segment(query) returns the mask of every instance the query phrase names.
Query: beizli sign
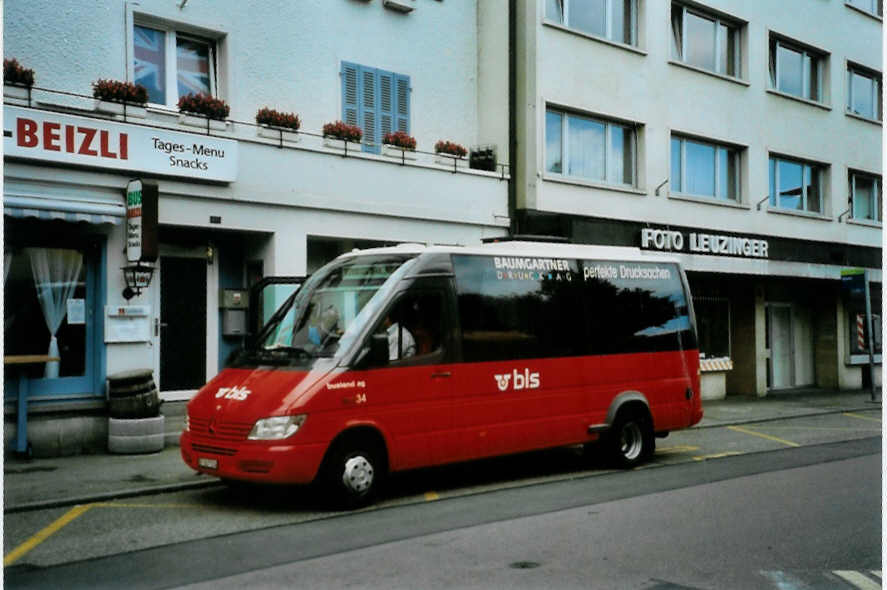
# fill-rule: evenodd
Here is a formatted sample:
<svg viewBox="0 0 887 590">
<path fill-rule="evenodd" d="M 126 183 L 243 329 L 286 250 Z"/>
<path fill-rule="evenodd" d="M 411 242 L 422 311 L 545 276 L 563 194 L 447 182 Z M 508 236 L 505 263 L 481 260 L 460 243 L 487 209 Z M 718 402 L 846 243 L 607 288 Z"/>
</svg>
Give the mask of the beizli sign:
<svg viewBox="0 0 887 590">
<path fill-rule="evenodd" d="M 641 247 L 645 249 L 652 249 L 681 252 L 685 251 L 694 254 L 709 254 L 758 258 L 769 258 L 767 240 L 736 236 L 695 232 L 688 232 L 686 239 L 683 232 L 674 230 L 664 229 L 642 228 L 641 233 Z"/>
<path fill-rule="evenodd" d="M 167 130 L 100 119 L 93 119 L 20 107 L 4 106 L 4 155 L 72 165 L 78 165 L 119 170 L 135 170 L 149 174 L 171 175 L 204 180 L 231 182 L 236 179 L 238 167 L 238 143 L 232 140 Z"/>
</svg>

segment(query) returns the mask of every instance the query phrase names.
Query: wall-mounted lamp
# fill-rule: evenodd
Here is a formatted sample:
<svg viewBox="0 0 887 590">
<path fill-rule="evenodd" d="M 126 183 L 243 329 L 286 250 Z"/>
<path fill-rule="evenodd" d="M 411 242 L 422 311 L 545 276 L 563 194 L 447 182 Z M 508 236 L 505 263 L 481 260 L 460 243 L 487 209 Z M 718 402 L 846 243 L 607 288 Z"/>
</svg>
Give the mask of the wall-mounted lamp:
<svg viewBox="0 0 887 590">
<path fill-rule="evenodd" d="M 660 190 L 669 180 L 667 177 L 663 182 L 658 185 L 655 190 L 654 193 L 655 196 L 659 196 L 660 192 Z"/>
<path fill-rule="evenodd" d="M 838 220 L 837 218 L 838 223 L 842 222 L 844 216 L 848 215 L 851 211 L 851 209 L 848 209 L 839 215 Z"/>
<path fill-rule="evenodd" d="M 123 291 L 123 297 L 128 301 L 133 297 L 141 294 L 142 290 L 147 288 L 150 284 L 154 271 L 154 267 L 137 263 L 134 265 L 122 267 L 126 287 Z"/>
<path fill-rule="evenodd" d="M 213 264 L 214 256 L 214 248 L 212 244 L 207 244 L 206 249 L 206 258 L 208 266 Z"/>
</svg>

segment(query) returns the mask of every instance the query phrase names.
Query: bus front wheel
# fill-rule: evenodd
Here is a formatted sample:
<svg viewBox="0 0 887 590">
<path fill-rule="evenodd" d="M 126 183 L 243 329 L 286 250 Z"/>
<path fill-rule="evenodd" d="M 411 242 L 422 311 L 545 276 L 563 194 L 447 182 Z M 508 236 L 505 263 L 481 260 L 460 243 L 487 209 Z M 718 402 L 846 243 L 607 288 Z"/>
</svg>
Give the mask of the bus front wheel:
<svg viewBox="0 0 887 590">
<path fill-rule="evenodd" d="M 386 471 L 383 451 L 370 441 L 347 441 L 343 440 L 330 450 L 324 465 L 324 486 L 330 493 L 336 507 L 350 510 L 369 505 L 377 496 Z"/>
<path fill-rule="evenodd" d="M 655 449 L 655 439 L 651 421 L 648 415 L 635 411 L 625 411 L 618 414 L 605 440 L 609 457 L 617 467 L 628 469 L 637 466 L 652 456 Z"/>
</svg>

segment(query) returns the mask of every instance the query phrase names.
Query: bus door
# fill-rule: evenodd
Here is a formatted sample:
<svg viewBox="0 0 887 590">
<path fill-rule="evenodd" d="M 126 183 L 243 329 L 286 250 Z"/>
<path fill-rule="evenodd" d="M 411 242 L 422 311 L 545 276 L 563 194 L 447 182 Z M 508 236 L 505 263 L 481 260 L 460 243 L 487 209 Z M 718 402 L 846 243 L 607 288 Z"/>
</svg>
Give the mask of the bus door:
<svg viewBox="0 0 887 590">
<path fill-rule="evenodd" d="M 396 294 L 373 330 L 371 338 L 388 340 L 388 360 L 369 365 L 365 374 L 368 399 L 368 411 L 373 411 L 390 436 L 392 468 L 403 469 L 448 461 L 452 424 L 452 386 L 454 347 L 452 312 L 453 302 L 448 279 L 433 278 L 416 280 L 411 287 Z"/>
</svg>

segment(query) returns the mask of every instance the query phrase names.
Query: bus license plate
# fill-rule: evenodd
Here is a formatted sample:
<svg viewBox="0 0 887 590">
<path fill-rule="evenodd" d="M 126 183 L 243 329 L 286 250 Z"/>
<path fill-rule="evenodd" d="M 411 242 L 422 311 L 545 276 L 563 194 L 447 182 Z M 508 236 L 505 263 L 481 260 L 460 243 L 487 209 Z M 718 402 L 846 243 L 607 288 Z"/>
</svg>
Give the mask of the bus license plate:
<svg viewBox="0 0 887 590">
<path fill-rule="evenodd" d="M 200 457 L 202 458 L 198 458 L 198 466 L 209 469 L 213 469 L 213 470 L 218 468 L 218 460 L 216 459 L 204 458 Z"/>
</svg>

